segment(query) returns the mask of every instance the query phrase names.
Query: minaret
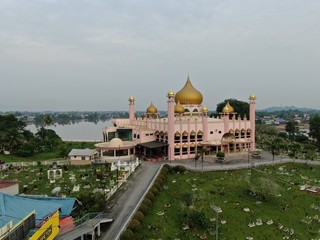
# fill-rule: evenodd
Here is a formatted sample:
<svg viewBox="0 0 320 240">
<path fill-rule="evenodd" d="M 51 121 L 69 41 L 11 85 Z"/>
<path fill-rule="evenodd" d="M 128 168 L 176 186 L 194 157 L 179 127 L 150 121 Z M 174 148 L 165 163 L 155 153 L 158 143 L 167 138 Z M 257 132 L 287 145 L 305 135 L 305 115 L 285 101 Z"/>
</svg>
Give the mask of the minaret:
<svg viewBox="0 0 320 240">
<path fill-rule="evenodd" d="M 135 100 L 133 96 L 130 96 L 129 101 L 129 116 L 130 124 L 133 124 L 134 118 L 135 118 L 134 113 L 134 102 Z"/>
<path fill-rule="evenodd" d="M 256 103 L 255 105 L 256 96 L 253 94 L 252 93 L 249 97 L 250 111 L 250 119 L 251 137 L 251 146 L 250 150 L 253 151 L 255 150 L 255 128 L 256 110 Z"/>
<path fill-rule="evenodd" d="M 205 106 L 203 106 L 202 111 L 202 124 L 203 136 L 203 140 L 201 141 L 205 142 L 208 141 L 208 108 Z"/>
<path fill-rule="evenodd" d="M 167 104 L 168 102 L 168 145 L 169 143 L 168 150 L 168 160 L 174 160 L 174 122 L 175 124 L 174 112 L 175 104 L 174 95 L 173 91 L 169 91 L 167 95 L 168 99 Z"/>
</svg>

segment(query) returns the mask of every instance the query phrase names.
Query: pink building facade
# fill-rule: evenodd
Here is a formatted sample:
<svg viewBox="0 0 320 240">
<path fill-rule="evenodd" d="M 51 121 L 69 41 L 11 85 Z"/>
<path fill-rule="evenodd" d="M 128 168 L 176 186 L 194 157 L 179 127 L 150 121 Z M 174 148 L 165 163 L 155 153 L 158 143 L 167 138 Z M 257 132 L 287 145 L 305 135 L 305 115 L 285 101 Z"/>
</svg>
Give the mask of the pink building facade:
<svg viewBox="0 0 320 240">
<path fill-rule="evenodd" d="M 255 150 L 255 114 L 256 108 L 255 103 L 256 97 L 253 95 L 249 96 L 249 100 L 250 110 L 249 119 L 237 117 L 236 110 L 228 103 L 223 109 L 218 118 L 208 117 L 208 109 L 202 102 L 203 98 L 201 93 L 193 87 L 193 86 L 188 76 L 185 86 L 175 94 L 170 90 L 167 95 L 167 116 L 161 118 L 156 107 L 151 103 L 143 117 L 135 117 L 135 98 L 129 97 L 129 119 L 113 119 L 114 127 L 104 129 L 103 133 L 105 142 L 110 141 L 114 137 L 121 137 L 116 133 L 122 129 L 131 130 L 131 134 L 125 136 L 132 139 L 125 139 L 135 142 L 137 147 L 137 152 L 145 156 L 158 155 L 165 155 L 171 160 L 194 158 L 202 149 L 206 149 L 209 154 L 215 154 L 220 151 L 227 153 L 234 153 Z"/>
</svg>

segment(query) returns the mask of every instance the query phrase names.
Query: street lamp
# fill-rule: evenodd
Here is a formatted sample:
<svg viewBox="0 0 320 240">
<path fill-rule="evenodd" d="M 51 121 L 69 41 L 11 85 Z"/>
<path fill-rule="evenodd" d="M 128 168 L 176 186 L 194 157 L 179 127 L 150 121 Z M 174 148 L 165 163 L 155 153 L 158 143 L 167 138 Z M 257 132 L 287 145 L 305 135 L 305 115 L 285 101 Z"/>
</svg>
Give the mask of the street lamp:
<svg viewBox="0 0 320 240">
<path fill-rule="evenodd" d="M 212 208 L 216 213 L 216 240 L 218 240 L 218 230 L 219 226 L 218 223 L 219 225 L 218 221 L 218 217 L 219 213 L 222 213 L 222 209 L 214 204 L 213 202 L 210 206 L 210 208 Z"/>
</svg>

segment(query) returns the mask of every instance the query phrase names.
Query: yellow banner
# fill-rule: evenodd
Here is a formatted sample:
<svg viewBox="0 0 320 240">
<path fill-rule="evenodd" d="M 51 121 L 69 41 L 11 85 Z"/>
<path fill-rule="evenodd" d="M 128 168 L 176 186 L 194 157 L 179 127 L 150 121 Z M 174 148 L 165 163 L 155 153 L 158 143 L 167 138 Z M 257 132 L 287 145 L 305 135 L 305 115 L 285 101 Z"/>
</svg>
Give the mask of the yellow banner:
<svg viewBox="0 0 320 240">
<path fill-rule="evenodd" d="M 44 224 L 30 239 L 31 240 L 53 240 L 55 236 L 59 233 L 59 210 L 52 215 L 50 219 L 47 220 Z"/>
</svg>

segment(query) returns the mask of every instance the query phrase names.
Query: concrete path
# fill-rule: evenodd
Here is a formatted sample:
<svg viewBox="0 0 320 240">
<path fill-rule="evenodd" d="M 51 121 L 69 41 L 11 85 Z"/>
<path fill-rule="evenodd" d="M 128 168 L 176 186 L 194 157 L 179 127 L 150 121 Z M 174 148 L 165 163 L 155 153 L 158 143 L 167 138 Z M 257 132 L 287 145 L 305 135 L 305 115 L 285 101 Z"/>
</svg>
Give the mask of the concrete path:
<svg viewBox="0 0 320 240">
<path fill-rule="evenodd" d="M 107 206 L 108 210 L 112 212 L 114 221 L 107 230 L 107 231 L 103 233 L 101 239 L 108 240 L 114 240 L 118 239 L 121 230 L 130 216 L 151 182 L 153 178 L 159 169 L 162 164 L 158 164 L 146 162 L 142 162 L 142 165 L 138 168 L 136 172 L 132 174 L 126 183 L 122 185 L 120 189 L 114 196 Z"/>
</svg>

